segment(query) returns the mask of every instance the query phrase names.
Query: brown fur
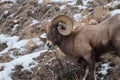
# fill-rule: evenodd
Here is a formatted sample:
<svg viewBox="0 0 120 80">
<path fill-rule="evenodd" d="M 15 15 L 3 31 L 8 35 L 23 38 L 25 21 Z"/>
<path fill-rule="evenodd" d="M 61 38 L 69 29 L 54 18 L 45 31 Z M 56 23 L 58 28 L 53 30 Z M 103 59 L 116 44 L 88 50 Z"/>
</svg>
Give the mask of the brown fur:
<svg viewBox="0 0 120 80">
<path fill-rule="evenodd" d="M 95 60 L 95 55 L 105 52 L 107 52 L 113 48 L 118 54 L 120 57 L 120 15 L 118 14 L 110 18 L 95 26 L 91 27 L 86 26 L 82 27 L 78 27 L 75 31 L 70 34 L 71 35 L 65 36 L 61 35 L 57 30 L 56 25 L 57 27 L 57 23 L 50 26 L 49 27 L 47 31 L 48 40 L 52 41 L 53 44 L 58 46 L 62 51 L 63 52 L 69 57 L 74 60 L 80 63 L 81 62 L 80 60 L 82 59 L 86 61 L 89 66 L 89 70 L 91 74 L 91 80 L 95 80 L 94 74 Z"/>
</svg>

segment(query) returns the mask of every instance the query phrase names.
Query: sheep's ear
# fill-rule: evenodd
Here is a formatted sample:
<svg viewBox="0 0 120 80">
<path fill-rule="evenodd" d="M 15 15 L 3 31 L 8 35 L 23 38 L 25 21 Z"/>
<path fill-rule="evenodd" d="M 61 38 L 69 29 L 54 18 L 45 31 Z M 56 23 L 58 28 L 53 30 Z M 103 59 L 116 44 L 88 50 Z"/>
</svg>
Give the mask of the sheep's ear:
<svg viewBox="0 0 120 80">
<path fill-rule="evenodd" d="M 56 26 L 60 34 L 64 35 L 65 36 L 69 35 L 72 31 L 73 29 L 73 22 L 71 18 L 65 15 L 59 15 L 54 18 L 53 19 L 51 23 L 51 24 L 56 23 L 59 25 L 57 26 Z"/>
</svg>

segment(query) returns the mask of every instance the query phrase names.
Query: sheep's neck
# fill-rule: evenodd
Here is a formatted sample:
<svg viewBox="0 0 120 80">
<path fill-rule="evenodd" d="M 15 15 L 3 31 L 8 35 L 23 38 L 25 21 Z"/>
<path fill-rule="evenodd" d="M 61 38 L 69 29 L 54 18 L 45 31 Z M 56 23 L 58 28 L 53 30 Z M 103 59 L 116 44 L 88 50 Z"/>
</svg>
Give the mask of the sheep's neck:
<svg viewBox="0 0 120 80">
<path fill-rule="evenodd" d="M 68 41 L 69 37 L 67 37 L 61 36 L 61 38 L 58 44 L 57 43 L 58 46 L 62 51 L 64 53 L 70 58 L 74 57 L 73 56 L 72 51 L 73 53 L 73 48 L 71 47 L 72 45 L 72 43 L 69 39 Z"/>
</svg>

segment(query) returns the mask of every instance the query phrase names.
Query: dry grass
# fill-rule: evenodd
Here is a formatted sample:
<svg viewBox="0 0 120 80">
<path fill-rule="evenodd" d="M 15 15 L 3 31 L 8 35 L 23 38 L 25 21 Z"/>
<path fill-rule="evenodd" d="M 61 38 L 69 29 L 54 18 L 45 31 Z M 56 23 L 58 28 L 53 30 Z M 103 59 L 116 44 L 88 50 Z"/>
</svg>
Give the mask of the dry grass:
<svg viewBox="0 0 120 80">
<path fill-rule="evenodd" d="M 85 24 L 90 25 L 90 21 L 93 20 L 95 20 L 95 22 L 91 24 L 95 24 L 99 23 L 108 18 L 108 14 L 110 10 L 108 9 L 110 8 L 105 8 L 102 6 L 97 6 L 92 9 L 94 10 L 90 12 L 90 10 L 88 9 L 83 10 L 82 12 L 82 16 L 87 15 L 87 16 L 82 19 L 82 22 L 87 23 Z M 88 13 L 89 13 L 89 14 L 88 15 Z"/>
<path fill-rule="evenodd" d="M 103 21 L 103 20 L 107 14 L 108 14 L 109 10 L 108 8 L 104 8 L 103 6 L 98 6 L 94 8 L 94 18 L 96 19 L 93 19 L 98 21 L 96 22 L 100 22 Z"/>
<path fill-rule="evenodd" d="M 3 54 L 5 55 L 0 56 L 0 63 L 3 63 L 8 62 L 12 60 L 14 60 L 7 54 Z"/>
<path fill-rule="evenodd" d="M 5 43 L 0 43 L 0 51 L 5 50 L 3 49 L 7 48 L 7 44 Z"/>
</svg>

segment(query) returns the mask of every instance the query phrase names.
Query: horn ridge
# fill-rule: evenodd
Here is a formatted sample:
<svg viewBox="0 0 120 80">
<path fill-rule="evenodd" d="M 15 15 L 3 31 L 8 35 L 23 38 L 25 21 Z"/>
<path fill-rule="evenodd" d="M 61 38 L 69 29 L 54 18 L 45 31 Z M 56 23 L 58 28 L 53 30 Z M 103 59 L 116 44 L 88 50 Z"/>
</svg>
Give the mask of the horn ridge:
<svg viewBox="0 0 120 80">
<path fill-rule="evenodd" d="M 65 15 L 59 15 L 55 17 L 54 17 L 52 21 L 52 24 L 57 23 L 58 23 L 58 24 L 57 28 L 59 33 L 65 36 L 69 35 L 72 31 L 73 29 L 73 22 L 71 18 Z M 59 28 L 60 26 L 60 25 L 65 27 L 66 29 L 61 28 L 63 27 Z M 60 23 L 59 24 L 59 22 L 60 22 Z"/>
</svg>

